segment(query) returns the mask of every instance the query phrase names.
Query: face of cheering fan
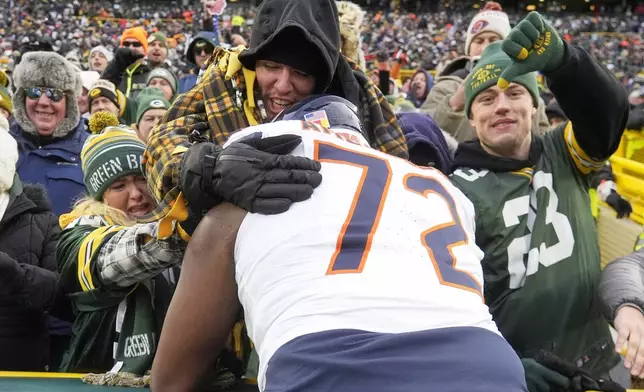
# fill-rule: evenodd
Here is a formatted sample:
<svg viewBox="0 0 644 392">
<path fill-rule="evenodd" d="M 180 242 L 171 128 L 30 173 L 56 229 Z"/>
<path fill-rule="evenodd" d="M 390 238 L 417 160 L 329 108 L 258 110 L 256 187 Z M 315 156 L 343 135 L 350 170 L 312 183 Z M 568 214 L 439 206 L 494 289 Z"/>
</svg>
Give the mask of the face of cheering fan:
<svg viewBox="0 0 644 392">
<path fill-rule="evenodd" d="M 315 77 L 283 64 L 264 60 L 258 60 L 256 67 L 256 79 L 259 86 L 267 114 L 268 119 L 272 119 L 278 115 L 284 109 L 310 96 L 315 86 Z"/>
<path fill-rule="evenodd" d="M 55 88 L 34 86 L 34 87 L 25 88 L 25 106 L 27 115 L 33 124 L 40 136 L 51 136 L 58 125 L 66 116 L 67 97 L 65 91 Z"/>
</svg>

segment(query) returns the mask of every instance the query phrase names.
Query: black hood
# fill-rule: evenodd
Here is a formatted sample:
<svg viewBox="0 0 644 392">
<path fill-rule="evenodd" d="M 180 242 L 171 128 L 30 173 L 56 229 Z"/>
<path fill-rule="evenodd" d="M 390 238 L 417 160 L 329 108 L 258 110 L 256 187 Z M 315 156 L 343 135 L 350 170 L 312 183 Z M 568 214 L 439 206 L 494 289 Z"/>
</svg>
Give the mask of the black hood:
<svg viewBox="0 0 644 392">
<path fill-rule="evenodd" d="M 254 70 L 257 59 L 261 59 L 262 51 L 270 46 L 280 33 L 288 29 L 287 36 L 292 38 L 294 42 L 299 42 L 302 38 L 319 51 L 319 57 L 323 60 L 323 64 L 316 64 L 321 67 L 322 73 L 314 75 L 318 78 L 316 82 L 316 91 L 324 91 L 330 84 L 339 60 L 341 43 L 337 8 L 334 0 L 264 0 L 257 12 L 254 22 L 249 49 L 244 51 L 239 55 L 239 59 L 246 68 Z M 283 48 L 296 53 L 302 49 L 296 44 Z M 279 42 L 283 42 L 286 37 L 280 37 Z M 301 36 L 293 38 L 294 34 L 301 34 Z"/>
<path fill-rule="evenodd" d="M 196 65 L 195 57 L 194 48 L 197 42 L 201 40 L 205 41 L 211 44 L 215 47 L 219 45 L 219 40 L 216 33 L 207 31 L 202 31 L 196 35 L 192 40 L 189 45 L 187 49 L 186 56 L 187 61 L 192 65 Z"/>
<path fill-rule="evenodd" d="M 4 225 L 15 217 L 28 211 L 34 214 L 52 211 L 52 206 L 45 188 L 41 185 L 37 184 L 22 184 L 17 175 L 10 191 L 10 202 L 5 213 L 0 221 L 0 226 Z"/>
</svg>

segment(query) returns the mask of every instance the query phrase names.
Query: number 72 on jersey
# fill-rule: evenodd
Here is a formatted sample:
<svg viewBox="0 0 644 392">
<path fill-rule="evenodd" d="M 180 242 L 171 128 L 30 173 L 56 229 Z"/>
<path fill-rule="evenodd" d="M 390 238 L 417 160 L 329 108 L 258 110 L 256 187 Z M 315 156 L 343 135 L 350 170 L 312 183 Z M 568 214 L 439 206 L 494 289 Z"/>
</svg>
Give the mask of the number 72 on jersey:
<svg viewBox="0 0 644 392">
<path fill-rule="evenodd" d="M 327 274 L 361 273 L 369 255 L 372 239 L 377 229 L 391 183 L 392 173 L 389 161 L 385 158 L 339 146 L 334 144 L 317 140 L 315 144 L 315 159 L 319 161 L 353 166 L 362 169 L 362 175 L 349 212 L 338 238 L 336 249 L 328 267 Z M 449 222 L 429 228 L 420 234 L 420 243 L 427 250 L 440 284 L 470 291 L 482 296 L 481 284 L 468 272 L 456 268 L 456 259 L 451 251 L 453 247 L 468 244 L 468 237 L 461 223 L 454 199 L 441 183 L 432 177 L 409 172 L 404 178 L 401 184 L 393 184 L 393 186 L 402 186 L 407 190 L 424 198 L 431 194 L 435 194 L 443 199 L 448 207 L 452 218 Z"/>
</svg>

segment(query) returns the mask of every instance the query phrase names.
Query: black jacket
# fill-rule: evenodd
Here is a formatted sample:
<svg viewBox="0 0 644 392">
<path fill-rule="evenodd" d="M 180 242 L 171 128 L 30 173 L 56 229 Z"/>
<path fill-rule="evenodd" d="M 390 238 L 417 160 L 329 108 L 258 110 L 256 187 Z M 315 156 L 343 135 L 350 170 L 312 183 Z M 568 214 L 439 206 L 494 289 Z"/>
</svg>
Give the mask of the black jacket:
<svg viewBox="0 0 644 392">
<path fill-rule="evenodd" d="M 53 302 L 57 282 L 56 263 L 56 245 L 60 231 L 56 217 L 51 210 L 51 205 L 43 187 L 36 185 L 22 185 L 17 177 L 10 191 L 9 204 L 0 222 L 0 370 L 17 370 L 44 371 L 49 361 L 49 338 L 45 318 L 45 312 Z"/>
</svg>

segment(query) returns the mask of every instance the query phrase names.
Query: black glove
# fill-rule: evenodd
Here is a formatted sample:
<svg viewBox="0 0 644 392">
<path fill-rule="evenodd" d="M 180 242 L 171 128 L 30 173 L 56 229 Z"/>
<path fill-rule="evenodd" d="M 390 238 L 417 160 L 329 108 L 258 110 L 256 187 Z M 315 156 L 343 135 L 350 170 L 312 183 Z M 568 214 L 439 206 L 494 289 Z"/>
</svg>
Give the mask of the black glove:
<svg viewBox="0 0 644 392">
<path fill-rule="evenodd" d="M 542 365 L 532 358 L 523 358 L 521 361 L 524 368 L 526 381 L 529 392 L 554 392 L 565 391 L 570 385 L 570 380 L 565 376 Z"/>
<path fill-rule="evenodd" d="M 632 207 L 630 203 L 625 199 L 619 195 L 616 191 L 612 190 L 610 194 L 606 199 L 606 203 L 610 206 L 615 210 L 617 214 L 617 218 L 621 219 L 622 218 L 627 217 L 633 212 Z"/>
<path fill-rule="evenodd" d="M 144 57 L 144 55 L 140 53 L 129 48 L 124 47 L 120 47 L 115 50 L 114 56 L 114 60 L 118 65 L 124 69 L 133 64 L 138 60 Z"/>
<path fill-rule="evenodd" d="M 536 361 L 545 367 L 554 371 L 568 378 L 570 382 L 569 387 L 563 391 L 574 392 L 596 391 L 611 392 L 626 392 L 626 389 L 620 385 L 612 381 L 594 377 L 590 372 L 564 360 L 549 352 L 540 350 L 535 357 Z"/>
<path fill-rule="evenodd" d="M 206 211 L 222 201 L 227 201 L 249 212 L 267 214 L 277 214 L 287 211 L 292 203 L 308 199 L 313 194 L 313 189 L 321 183 L 320 163 L 307 158 L 286 155 L 301 143 L 301 137 L 296 135 L 285 135 L 261 139 L 261 134 L 257 133 L 230 144 L 225 150 L 211 143 L 200 143 L 190 147 L 183 157 L 180 178 L 180 185 L 188 205 L 195 209 Z"/>
</svg>

